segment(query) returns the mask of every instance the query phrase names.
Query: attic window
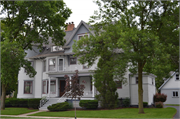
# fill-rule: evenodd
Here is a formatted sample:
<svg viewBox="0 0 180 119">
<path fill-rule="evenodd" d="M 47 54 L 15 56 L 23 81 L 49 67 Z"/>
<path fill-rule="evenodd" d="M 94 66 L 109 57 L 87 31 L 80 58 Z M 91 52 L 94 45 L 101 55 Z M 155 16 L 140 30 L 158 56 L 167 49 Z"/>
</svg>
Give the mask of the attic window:
<svg viewBox="0 0 180 119">
<path fill-rule="evenodd" d="M 59 51 L 63 51 L 64 49 L 63 50 L 62 46 L 52 46 L 52 51 L 51 49 L 52 52 Z"/>
<path fill-rule="evenodd" d="M 78 35 L 78 40 L 79 40 L 83 37 L 88 37 L 90 35 L 86 33 L 84 34 L 82 34 Z"/>
<path fill-rule="evenodd" d="M 179 74 L 176 74 L 176 80 L 179 80 Z"/>
</svg>

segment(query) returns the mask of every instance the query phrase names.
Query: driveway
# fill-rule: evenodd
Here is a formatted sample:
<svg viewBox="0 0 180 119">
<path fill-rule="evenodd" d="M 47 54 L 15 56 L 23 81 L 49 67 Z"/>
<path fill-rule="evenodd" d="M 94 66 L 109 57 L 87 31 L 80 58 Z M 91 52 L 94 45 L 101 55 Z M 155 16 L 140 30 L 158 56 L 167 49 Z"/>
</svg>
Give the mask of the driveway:
<svg viewBox="0 0 180 119">
<path fill-rule="evenodd" d="M 179 112 L 180 114 L 180 106 L 168 106 L 164 105 L 164 108 L 168 107 L 172 107 L 176 109 L 177 111 L 178 112 L 174 115 L 173 119 L 179 119 L 180 118 L 179 114 L 180 116 Z"/>
</svg>

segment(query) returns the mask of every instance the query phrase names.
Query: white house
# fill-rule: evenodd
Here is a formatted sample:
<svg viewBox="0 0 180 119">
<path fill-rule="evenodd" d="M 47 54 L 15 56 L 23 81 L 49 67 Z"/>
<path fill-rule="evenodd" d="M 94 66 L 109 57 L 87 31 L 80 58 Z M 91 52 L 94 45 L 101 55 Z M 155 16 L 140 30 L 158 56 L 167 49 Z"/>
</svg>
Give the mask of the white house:
<svg viewBox="0 0 180 119">
<path fill-rule="evenodd" d="M 166 79 L 162 85 L 161 85 L 159 89 L 161 92 L 162 93 L 167 95 L 167 100 L 163 103 L 166 104 L 180 104 L 180 84 L 179 73 L 177 72 L 173 72 L 170 78 Z"/>
<path fill-rule="evenodd" d="M 18 93 L 17 98 L 41 98 L 45 96 L 49 99 L 49 103 L 48 103 L 43 106 L 45 110 L 48 105 L 62 101 L 66 99 L 63 95 L 64 93 L 65 81 L 64 74 L 68 75 L 69 77 L 73 76 L 75 70 L 79 70 L 79 76 L 80 78 L 79 83 L 85 85 L 84 96 L 80 99 L 89 99 L 94 100 L 97 93 L 98 93 L 92 82 L 93 76 L 92 78 L 93 73 L 89 71 L 95 70 L 98 60 L 94 65 L 90 67 L 83 65 L 79 64 L 77 58 L 73 56 L 72 48 L 73 40 L 80 40 L 81 37 L 88 36 L 93 33 L 89 30 L 90 26 L 84 22 L 82 20 L 76 28 L 75 28 L 73 23 L 69 23 L 66 31 L 66 37 L 65 35 L 66 42 L 64 46 L 55 46 L 51 41 L 51 39 L 48 40 L 50 41 L 49 45 L 45 45 L 43 51 L 40 53 L 36 46 L 33 47 L 33 50 L 28 50 L 26 58 L 29 60 L 37 72 L 34 78 L 30 78 L 26 74 L 24 69 L 22 67 L 18 76 Z M 131 101 L 131 105 L 138 105 L 138 76 L 136 75 L 132 76 L 129 71 L 124 75 L 127 79 L 127 85 L 123 85 L 117 81 L 117 91 L 119 95 L 119 99 L 128 97 Z M 144 92 L 143 101 L 148 103 L 150 106 L 153 102 L 153 96 L 155 93 L 155 75 L 151 74 L 147 75 L 143 73 L 143 88 Z M 63 100 L 61 100 L 62 98 L 63 96 Z"/>
</svg>

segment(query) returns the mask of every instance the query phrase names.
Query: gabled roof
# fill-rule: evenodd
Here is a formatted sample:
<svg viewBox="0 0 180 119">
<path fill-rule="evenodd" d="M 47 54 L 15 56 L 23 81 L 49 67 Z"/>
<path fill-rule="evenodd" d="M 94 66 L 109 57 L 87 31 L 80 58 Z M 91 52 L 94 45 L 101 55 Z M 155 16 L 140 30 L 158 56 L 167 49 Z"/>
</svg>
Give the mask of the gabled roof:
<svg viewBox="0 0 180 119">
<path fill-rule="evenodd" d="M 172 73 L 172 74 L 161 86 L 157 89 L 161 90 L 164 85 L 171 79 L 172 79 L 172 77 L 177 73 L 176 72 Z"/>
<path fill-rule="evenodd" d="M 79 29 L 81 25 L 84 25 L 90 32 L 90 33 L 94 35 L 94 33 L 90 30 L 90 26 L 83 21 L 81 19 L 81 21 L 77 27 L 73 32 L 71 36 L 69 37 L 70 38 L 65 40 L 67 41 L 65 45 L 65 46 L 69 44 L 72 39 Z"/>
</svg>

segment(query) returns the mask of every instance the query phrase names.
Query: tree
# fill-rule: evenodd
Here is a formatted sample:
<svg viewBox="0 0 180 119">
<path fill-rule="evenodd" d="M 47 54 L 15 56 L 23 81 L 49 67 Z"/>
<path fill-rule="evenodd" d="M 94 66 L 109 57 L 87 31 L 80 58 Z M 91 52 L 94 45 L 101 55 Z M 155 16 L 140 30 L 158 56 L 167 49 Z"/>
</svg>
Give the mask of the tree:
<svg viewBox="0 0 180 119">
<path fill-rule="evenodd" d="M 23 49 L 19 48 L 19 44 L 15 43 L 17 42 L 13 42 L 3 41 L 5 42 L 1 42 L 1 49 L 0 47 L 1 53 L 1 84 L 2 88 L 1 105 L 1 110 L 4 110 L 5 108 L 5 104 L 6 90 L 8 90 L 10 85 L 12 87 L 17 85 L 17 83 L 18 73 L 21 67 L 24 67 L 26 69 L 27 73 L 30 77 L 33 77 L 36 73 L 36 72 L 32 66 L 31 68 L 31 63 L 24 59 L 26 55 Z"/>
<path fill-rule="evenodd" d="M 32 45 L 38 45 L 38 48 L 42 48 L 43 44 L 48 44 L 50 36 L 52 39 L 52 43 L 59 45 L 63 45 L 65 41 L 63 38 L 65 35 L 64 29 L 66 28 L 65 22 L 70 15 L 72 11 L 67 7 L 63 1 L 6 1 L 1 1 L 1 14 L 4 14 L 5 17 L 1 20 L 2 29 L 1 34 L 2 45 L 1 49 L 2 53 L 2 58 L 1 63 L 2 65 L 1 70 L 2 96 L 1 109 L 5 109 L 5 92 L 7 85 L 12 84 L 11 82 L 17 83 L 17 78 L 20 67 L 24 67 L 26 69 L 27 73 L 30 77 L 34 77 L 36 73 L 35 73 L 34 69 L 30 66 L 30 62 L 22 59 L 26 56 L 25 50 L 30 49 L 32 50 Z M 8 68 L 10 67 L 15 67 L 12 69 Z M 12 64 L 11 66 L 8 64 Z"/>
<path fill-rule="evenodd" d="M 73 99 L 74 97 L 76 100 L 77 96 L 79 100 L 81 96 L 82 97 L 84 92 L 85 86 L 84 85 L 80 85 L 78 82 L 80 81 L 78 81 L 79 79 L 78 74 L 78 70 L 74 71 L 76 72 L 70 81 L 69 75 L 68 77 L 66 74 L 64 77 L 66 78 L 65 82 L 66 80 L 65 92 L 65 96 L 70 97 Z M 76 119 L 76 105 L 75 107 L 75 119 Z"/>
<path fill-rule="evenodd" d="M 43 43 L 47 45 L 49 41 L 48 40 L 50 36 L 52 38 L 52 42 L 56 44 L 57 45 L 63 45 L 65 41 L 63 38 L 65 35 L 64 28 L 65 30 L 65 21 L 67 20 L 71 13 L 70 9 L 66 7 L 65 3 L 62 1 L 1 1 L 1 5 L 2 9 L 1 8 L 1 13 L 5 15 L 5 18 L 3 18 L 2 23 L 4 23 L 5 24 L 7 29 L 5 33 L 5 37 L 2 38 L 3 41 L 6 36 L 10 41 L 15 41 L 19 43 L 21 48 L 24 49 L 32 49 L 32 45 L 37 43 L 39 48 L 42 48 Z"/>
<path fill-rule="evenodd" d="M 177 29 L 178 25 L 178 20 L 173 18 L 173 22 L 169 21 L 171 17 L 178 17 L 178 5 L 176 1 L 145 1 L 132 1 L 134 2 L 126 1 L 115 1 L 103 0 L 101 1 L 97 0 L 96 2 L 99 7 L 100 13 L 96 12 L 96 15 L 91 17 L 91 22 L 95 22 L 97 20 L 102 20 L 98 23 L 94 23 L 96 27 L 102 29 L 97 32 L 95 30 L 95 38 L 91 37 L 86 39 L 87 40 L 78 41 L 74 49 L 75 53 L 82 56 L 80 60 L 82 63 L 87 62 L 91 65 L 95 61 L 95 57 L 99 55 L 100 53 L 96 51 L 96 44 L 92 44 L 102 36 L 106 36 L 103 41 L 108 44 L 109 50 L 114 51 L 110 48 L 119 49 L 123 51 L 117 60 L 127 66 L 120 68 L 125 71 L 127 69 L 124 67 L 128 67 L 130 71 L 134 74 L 138 73 L 138 83 L 139 105 L 139 113 L 144 113 L 143 106 L 143 100 L 142 77 L 142 72 L 153 73 L 158 76 L 162 76 L 160 72 L 163 72 L 163 76 L 168 72 L 176 69 L 175 66 L 178 61 L 177 59 L 178 55 L 178 48 L 176 44 L 178 44 L 178 33 Z M 109 25 L 108 23 L 114 24 L 114 28 L 110 27 L 112 31 L 108 32 L 108 28 L 103 27 Z M 93 53 L 94 57 L 89 57 L 89 49 L 95 50 Z M 83 45 L 83 41 L 84 42 L 92 45 L 84 47 L 79 45 Z M 168 36 L 170 33 L 175 34 L 169 38 Z M 118 41 L 114 42 L 114 37 L 116 37 Z M 171 43 L 172 38 L 176 43 Z M 78 51 L 78 49 L 83 49 L 85 50 Z M 163 27 L 168 29 L 162 29 Z M 172 54 L 173 49 L 175 51 Z M 167 27 L 171 26 L 172 23 L 172 27 Z M 94 39 L 94 42 L 91 40 Z M 88 41 L 90 39 L 90 43 Z M 171 62 L 174 60 L 175 62 Z"/>
</svg>

